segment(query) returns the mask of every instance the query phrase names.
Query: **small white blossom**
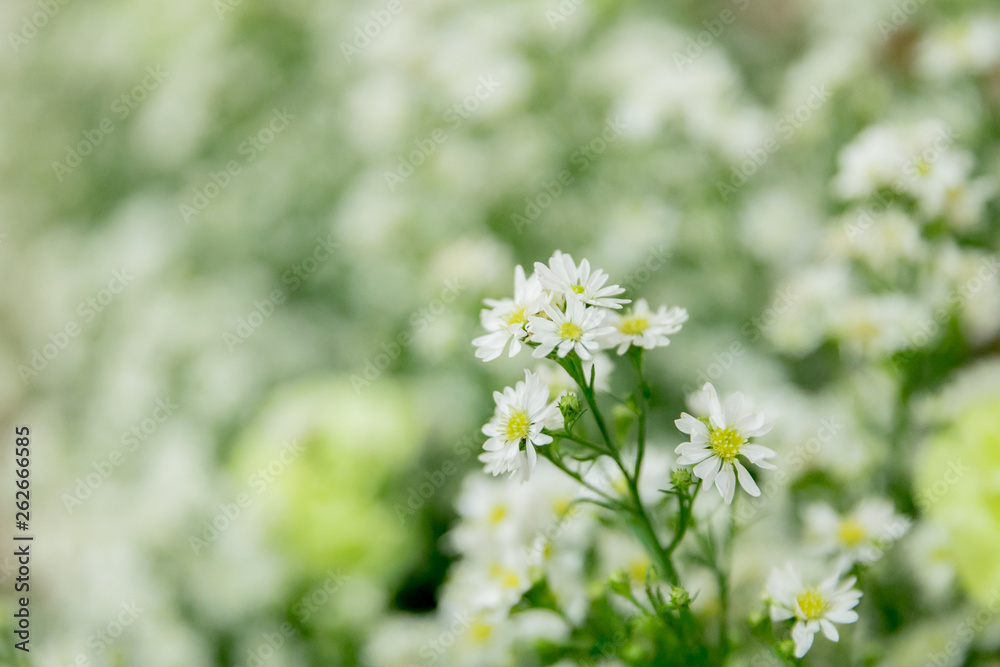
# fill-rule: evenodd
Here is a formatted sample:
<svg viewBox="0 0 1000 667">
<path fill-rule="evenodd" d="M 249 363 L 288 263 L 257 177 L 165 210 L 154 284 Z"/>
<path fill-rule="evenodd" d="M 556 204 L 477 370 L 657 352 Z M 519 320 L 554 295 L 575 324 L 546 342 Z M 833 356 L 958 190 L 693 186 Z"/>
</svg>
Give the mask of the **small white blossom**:
<svg viewBox="0 0 1000 667">
<path fill-rule="evenodd" d="M 767 592 L 771 602 L 771 617 L 773 621 L 796 620 L 791 633 L 795 646 L 795 658 L 802 658 L 812 646 L 815 634 L 821 630 L 828 639 L 835 642 L 839 641 L 839 633 L 833 623 L 846 624 L 858 621 L 858 613 L 853 611 L 862 596 L 861 592 L 853 588 L 856 578 L 850 577 L 840 583 L 838 572 L 815 586 L 805 585 L 793 565 L 789 564 L 783 569 L 775 569 L 768 579 Z"/>
<path fill-rule="evenodd" d="M 549 392 L 536 373 L 525 371 L 525 380 L 517 383 L 515 387 L 506 387 L 503 392 L 494 392 L 496 407 L 493 419 L 483 427 L 482 432 L 489 437 L 483 446 L 486 451 L 478 458 L 486 464 L 485 471 L 497 475 L 508 472 L 512 474 L 519 473 L 522 481 L 527 481 L 535 468 L 537 459 L 535 447 L 552 443 L 552 437 L 542 433 L 542 428 L 559 428 L 562 423 L 562 417 L 555 402 L 549 402 Z"/>
<path fill-rule="evenodd" d="M 556 251 L 547 265 L 540 262 L 535 263 L 535 270 L 543 288 L 566 298 L 576 297 L 585 304 L 617 309 L 630 301 L 626 299 L 614 298 L 626 291 L 618 285 L 604 285 L 610 277 L 600 269 L 591 269 L 589 261 L 584 258 L 578 266 L 569 254 Z"/>
<path fill-rule="evenodd" d="M 764 446 L 749 443 L 750 438 L 765 435 L 772 427 L 766 424 L 764 414 L 744 412 L 744 396 L 738 392 L 729 396 L 723 408 L 713 384 L 707 382 L 700 391 L 699 402 L 709 409 L 707 423 L 685 412 L 674 423 L 680 431 L 691 436 L 691 440 L 677 446 L 674 452 L 680 455 L 677 464 L 682 465 L 694 465 L 693 473 L 702 480 L 705 487 L 714 483 L 727 504 L 732 502 L 737 478 L 744 489 L 752 496 L 760 496 L 760 490 L 750 474 L 737 458 L 742 456 L 762 469 L 776 469 L 766 459 L 776 456 L 776 452 Z"/>
<path fill-rule="evenodd" d="M 613 327 L 603 325 L 607 311 L 598 308 L 588 307 L 574 296 L 568 296 L 566 302 L 565 312 L 548 305 L 542 310 L 547 317 L 534 316 L 529 318 L 529 327 L 532 342 L 537 342 L 538 346 L 533 353 L 534 357 L 543 358 L 555 350 L 560 358 L 575 350 L 581 359 L 590 360 L 601 348 L 600 338 L 614 331 Z"/>
<path fill-rule="evenodd" d="M 671 344 L 668 335 L 681 331 L 682 325 L 688 318 L 688 313 L 684 308 L 673 307 L 668 310 L 666 306 L 662 306 L 655 312 L 651 311 L 645 299 L 638 299 L 630 312 L 623 314 L 616 312 L 610 312 L 607 317 L 607 323 L 615 328 L 606 338 L 608 347 L 617 347 L 617 353 L 622 356 L 630 346 L 651 349 Z"/>
<path fill-rule="evenodd" d="M 806 509 L 804 518 L 807 533 L 819 549 L 826 553 L 840 553 L 850 560 L 871 563 L 878 559 L 887 544 L 903 536 L 911 525 L 908 519 L 896 513 L 891 502 L 878 498 L 870 498 L 862 501 L 846 515 L 842 516 L 826 503 L 816 503 Z"/>
<path fill-rule="evenodd" d="M 537 276 L 526 277 L 522 267 L 515 267 L 514 299 L 486 299 L 485 303 L 491 308 L 481 310 L 481 321 L 488 334 L 475 338 L 472 342 L 477 349 L 476 356 L 486 361 L 494 360 L 500 356 L 509 342 L 509 356 L 513 357 L 521 350 L 523 340 L 527 335 L 526 325 L 529 317 L 540 312 L 549 299 L 543 290 Z"/>
</svg>

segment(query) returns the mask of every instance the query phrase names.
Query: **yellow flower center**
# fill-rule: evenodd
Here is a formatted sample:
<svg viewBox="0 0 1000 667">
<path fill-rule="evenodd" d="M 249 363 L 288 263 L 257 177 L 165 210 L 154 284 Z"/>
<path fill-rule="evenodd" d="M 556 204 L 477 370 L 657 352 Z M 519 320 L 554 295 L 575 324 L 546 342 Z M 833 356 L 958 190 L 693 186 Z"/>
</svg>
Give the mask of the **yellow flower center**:
<svg viewBox="0 0 1000 667">
<path fill-rule="evenodd" d="M 486 642 L 490 639 L 493 630 L 492 626 L 477 620 L 471 624 L 469 632 L 474 643 L 482 644 Z"/>
<path fill-rule="evenodd" d="M 507 510 L 506 506 L 501 505 L 497 505 L 492 509 L 490 513 L 489 518 L 490 523 L 495 525 L 501 522 L 505 518 L 507 514 Z"/>
<path fill-rule="evenodd" d="M 635 582 L 645 582 L 648 570 L 651 564 L 648 559 L 638 559 L 629 563 L 627 570 L 630 579 Z"/>
<path fill-rule="evenodd" d="M 565 516 L 569 511 L 571 507 L 571 499 L 565 498 L 557 498 L 552 504 L 555 514 L 559 517 Z"/>
<path fill-rule="evenodd" d="M 504 318 L 507 325 L 526 323 L 527 319 L 525 315 L 525 307 L 521 307 L 515 309 Z"/>
<path fill-rule="evenodd" d="M 840 523 L 837 535 L 840 542 L 849 547 L 856 547 L 866 538 L 866 530 L 856 521 L 852 519 L 845 519 Z"/>
<path fill-rule="evenodd" d="M 584 293 L 585 289 L 582 285 L 572 285 L 571 288 L 574 293 L 580 294 Z"/>
<path fill-rule="evenodd" d="M 925 176 L 931 172 L 931 166 L 930 162 L 922 158 L 917 161 L 915 165 L 917 173 L 922 176 Z"/>
<path fill-rule="evenodd" d="M 746 441 L 738 430 L 730 428 L 724 429 L 712 429 L 709 439 L 709 444 L 714 453 L 720 458 L 728 462 L 733 461 L 740 452 L 742 446 Z"/>
<path fill-rule="evenodd" d="M 517 588 L 520 584 L 520 579 L 518 575 L 515 571 L 505 568 L 498 564 L 493 564 L 490 568 L 490 576 L 499 582 L 503 588 L 510 589 Z"/>
<path fill-rule="evenodd" d="M 571 322 L 566 322 L 560 326 L 558 333 L 563 340 L 570 340 L 579 341 L 582 334 L 581 328 L 577 325 Z"/>
<path fill-rule="evenodd" d="M 800 610 L 806 620 L 816 620 L 821 618 L 829 608 L 829 604 L 820 592 L 810 589 L 797 596 L 796 600 Z"/>
<path fill-rule="evenodd" d="M 505 435 L 508 442 L 512 442 L 519 441 L 527 437 L 529 433 L 530 423 L 528 416 L 524 411 L 514 411 L 508 418 L 505 431 Z"/>
<path fill-rule="evenodd" d="M 627 335 L 637 335 L 642 333 L 648 328 L 649 324 L 647 318 L 637 317 L 633 317 L 623 321 L 618 328 L 620 332 Z"/>
</svg>

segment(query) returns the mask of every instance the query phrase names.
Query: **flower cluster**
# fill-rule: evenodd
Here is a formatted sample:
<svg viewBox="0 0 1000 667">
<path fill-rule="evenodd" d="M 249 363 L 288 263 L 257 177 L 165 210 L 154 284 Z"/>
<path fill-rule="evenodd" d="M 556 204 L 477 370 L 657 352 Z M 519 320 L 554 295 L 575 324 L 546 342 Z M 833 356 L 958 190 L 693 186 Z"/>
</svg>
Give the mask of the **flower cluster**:
<svg viewBox="0 0 1000 667">
<path fill-rule="evenodd" d="M 533 275 L 527 276 L 520 265 L 515 270 L 513 298 L 485 300 L 488 307 L 480 312 L 481 323 L 488 333 L 473 340 L 477 357 L 487 361 L 498 359 L 506 349 L 509 357 L 515 357 L 524 346 L 532 347 L 534 358 L 566 359 L 572 352 L 578 360 L 592 361 L 601 350 L 615 348 L 621 356 L 631 347 L 646 349 L 669 345 L 669 335 L 677 333 L 688 317 L 686 310 L 677 307 L 652 311 L 645 300 L 639 300 L 631 311 L 619 313 L 630 300 L 619 297 L 626 291 L 617 284 L 608 284 L 609 276 L 603 270 L 592 268 L 588 259 L 576 263 L 571 255 L 556 251 L 547 264 L 535 262 Z M 552 437 L 542 431 L 562 428 L 562 417 L 554 402 L 550 402 L 549 391 L 536 372 L 525 371 L 525 380 L 494 394 L 496 408 L 493 419 L 482 428 L 488 438 L 482 459 L 491 474 L 517 474 L 526 482 L 537 464 L 536 447 L 552 443 Z"/>
</svg>

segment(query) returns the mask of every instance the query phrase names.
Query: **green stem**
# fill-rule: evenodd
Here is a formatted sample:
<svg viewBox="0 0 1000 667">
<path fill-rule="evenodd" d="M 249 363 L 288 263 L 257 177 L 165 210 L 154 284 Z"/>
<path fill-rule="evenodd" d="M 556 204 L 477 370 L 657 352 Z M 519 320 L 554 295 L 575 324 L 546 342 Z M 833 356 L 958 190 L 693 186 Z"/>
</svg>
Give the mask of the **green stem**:
<svg viewBox="0 0 1000 667">
<path fill-rule="evenodd" d="M 636 396 L 636 405 L 638 410 L 637 427 L 637 455 L 634 476 L 638 478 L 643 460 L 645 451 L 647 402 L 651 392 L 643 377 L 642 366 L 643 348 L 631 347 L 628 356 L 638 376 L 639 390 Z"/>
<path fill-rule="evenodd" d="M 573 354 L 558 361 L 578 385 L 583 393 L 589 408 L 597 424 L 608 450 L 607 454 L 612 458 L 626 479 L 632 506 L 632 513 L 640 533 L 640 537 L 646 544 L 669 582 L 673 585 L 679 584 L 679 578 L 669 556 L 662 546 L 650 519 L 641 501 L 636 479 L 625 466 L 611 437 L 596 401 L 593 389 L 584 377 L 582 363 L 577 356 Z"/>
<path fill-rule="evenodd" d="M 570 469 L 563 463 L 561 459 L 551 451 L 543 450 L 539 450 L 545 458 L 549 459 L 554 465 L 587 489 L 603 498 L 611 504 L 613 509 L 621 506 L 620 502 L 583 479 L 580 474 Z"/>
<path fill-rule="evenodd" d="M 692 518 L 692 510 L 693 504 L 701 488 L 701 484 L 696 484 L 694 491 L 689 497 L 686 492 L 682 494 L 678 493 L 678 503 L 679 507 L 678 522 L 674 538 L 666 549 L 668 555 L 672 554 L 674 550 L 678 547 L 691 523 Z"/>
</svg>

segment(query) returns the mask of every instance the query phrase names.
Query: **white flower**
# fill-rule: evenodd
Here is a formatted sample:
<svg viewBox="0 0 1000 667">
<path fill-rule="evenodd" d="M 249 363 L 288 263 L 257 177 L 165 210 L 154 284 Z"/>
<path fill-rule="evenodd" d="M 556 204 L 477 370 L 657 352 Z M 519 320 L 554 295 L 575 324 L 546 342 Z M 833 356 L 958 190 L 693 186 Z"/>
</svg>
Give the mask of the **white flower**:
<svg viewBox="0 0 1000 667">
<path fill-rule="evenodd" d="M 543 310 L 547 317 L 534 316 L 529 318 L 529 327 L 533 342 L 537 342 L 538 346 L 533 353 L 533 357 L 544 358 L 555 349 L 559 357 L 564 357 L 571 351 L 575 350 L 581 359 L 588 360 L 601 349 L 600 338 L 614 331 L 613 327 L 602 326 L 607 311 L 586 306 L 574 296 L 568 296 L 566 302 L 565 312 L 551 306 L 545 306 Z"/>
<path fill-rule="evenodd" d="M 917 49 L 917 68 L 925 77 L 935 79 L 945 79 L 968 72 L 979 74 L 1000 63 L 1000 20 L 990 16 L 966 16 L 957 22 L 934 31 L 922 40 Z"/>
<path fill-rule="evenodd" d="M 871 563 L 881 557 L 884 547 L 890 542 L 902 537 L 908 530 L 910 523 L 908 519 L 896 513 L 891 502 L 878 498 L 870 498 L 862 501 L 846 515 L 841 516 L 831 507 L 824 503 L 815 503 L 805 510 L 805 522 L 807 533 L 821 550 L 828 553 L 841 553 L 852 561 Z"/>
<path fill-rule="evenodd" d="M 548 298 L 535 275 L 526 278 L 523 268 L 519 265 L 515 268 L 514 299 L 486 299 L 485 303 L 491 308 L 481 310 L 481 321 L 488 334 L 475 338 L 472 342 L 477 349 L 476 356 L 487 362 L 499 357 L 509 342 L 509 357 L 515 356 L 521 349 L 521 342 L 527 335 L 526 326 L 529 316 L 539 313 L 547 302 Z"/>
<path fill-rule="evenodd" d="M 600 269 L 592 270 L 588 260 L 584 258 L 578 266 L 569 254 L 557 250 L 546 265 L 540 262 L 535 263 L 535 270 L 543 288 L 568 299 L 575 296 L 584 303 L 591 305 L 617 309 L 630 300 L 614 298 L 625 291 L 622 287 L 615 285 L 604 285 L 610 277 Z"/>
<path fill-rule="evenodd" d="M 814 635 L 821 630 L 828 639 L 835 642 L 839 641 L 839 634 L 833 623 L 847 624 L 857 621 L 858 615 L 853 609 L 858 603 L 863 593 L 853 588 L 856 578 L 850 577 L 839 583 L 839 572 L 815 586 L 805 585 L 793 565 L 789 564 L 783 569 L 775 569 L 768 579 L 767 592 L 771 600 L 771 618 L 775 621 L 782 621 L 794 618 L 796 622 L 790 635 L 795 643 L 795 658 L 802 658 L 812 646 Z"/>
<path fill-rule="evenodd" d="M 552 437 L 541 433 L 543 428 L 559 428 L 562 423 L 562 417 L 555 402 L 549 402 L 549 391 L 536 374 L 525 370 L 525 380 L 517 383 L 514 388 L 506 387 L 502 393 L 494 392 L 496 407 L 493 419 L 483 427 L 482 432 L 489 437 L 483 446 L 486 451 L 478 458 L 486 464 L 485 471 L 497 475 L 508 472 L 512 474 L 519 472 L 522 481 L 528 480 L 536 465 L 537 456 L 534 447 L 552 443 Z M 523 442 L 524 450 L 520 450 Z"/>
<path fill-rule="evenodd" d="M 707 382 L 700 391 L 699 401 L 708 407 L 707 423 L 687 413 L 683 413 L 674 423 L 680 431 L 691 436 L 691 440 L 677 446 L 674 452 L 680 455 L 677 464 L 682 465 L 694 465 L 693 471 L 706 487 L 714 483 L 727 504 L 732 502 L 737 478 L 744 489 L 752 496 L 760 496 L 760 491 L 749 472 L 738 460 L 738 456 L 743 456 L 751 463 L 765 469 L 776 469 L 764 460 L 776 456 L 776 452 L 764 446 L 749 443 L 749 438 L 765 435 L 772 428 L 765 423 L 764 414 L 744 412 L 744 396 L 738 392 L 729 396 L 723 409 L 713 384 Z"/>
<path fill-rule="evenodd" d="M 617 354 L 622 355 L 632 345 L 646 349 L 670 345 L 668 335 L 677 333 L 688 318 L 688 313 L 684 308 L 674 307 L 668 309 L 662 305 L 656 312 L 652 312 L 644 299 L 640 299 L 635 302 L 633 309 L 628 314 L 608 313 L 607 322 L 616 328 L 605 338 L 609 347 L 617 346 Z"/>
</svg>

